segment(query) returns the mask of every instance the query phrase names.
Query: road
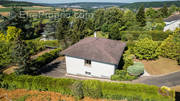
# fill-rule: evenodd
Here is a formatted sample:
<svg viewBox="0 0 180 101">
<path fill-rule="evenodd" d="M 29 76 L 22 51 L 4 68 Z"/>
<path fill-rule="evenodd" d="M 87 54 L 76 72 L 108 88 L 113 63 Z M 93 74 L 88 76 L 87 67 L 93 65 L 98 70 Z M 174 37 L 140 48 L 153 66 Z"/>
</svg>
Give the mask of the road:
<svg viewBox="0 0 180 101">
<path fill-rule="evenodd" d="M 138 83 L 142 83 L 150 85 L 155 85 L 160 87 L 161 86 L 166 86 L 170 87 L 178 85 L 180 85 L 180 70 L 179 72 L 171 73 L 166 75 L 156 76 L 143 77 L 139 79 L 133 81 L 131 82 Z"/>
</svg>

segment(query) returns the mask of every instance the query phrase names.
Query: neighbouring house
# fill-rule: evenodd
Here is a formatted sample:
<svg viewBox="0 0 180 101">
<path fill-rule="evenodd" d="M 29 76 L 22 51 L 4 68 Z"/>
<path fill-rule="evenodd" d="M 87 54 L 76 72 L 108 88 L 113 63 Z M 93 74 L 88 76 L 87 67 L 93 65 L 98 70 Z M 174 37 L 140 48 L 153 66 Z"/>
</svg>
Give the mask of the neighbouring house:
<svg viewBox="0 0 180 101">
<path fill-rule="evenodd" d="M 118 68 L 119 63 L 125 49 L 126 45 L 127 44 L 121 41 L 107 39 L 103 38 L 92 37 L 88 37 L 84 39 L 73 45 L 61 52 L 61 54 L 63 54 L 65 55 L 66 65 L 66 69 L 68 74 L 80 75 L 87 76 L 105 78 L 109 78 L 115 73 L 115 69 Z"/>
<path fill-rule="evenodd" d="M 175 14 L 177 15 L 173 15 L 165 19 L 164 21 L 166 24 L 165 28 L 164 26 L 164 31 L 171 30 L 169 31 L 173 31 L 177 28 L 180 28 L 180 14 Z"/>
</svg>

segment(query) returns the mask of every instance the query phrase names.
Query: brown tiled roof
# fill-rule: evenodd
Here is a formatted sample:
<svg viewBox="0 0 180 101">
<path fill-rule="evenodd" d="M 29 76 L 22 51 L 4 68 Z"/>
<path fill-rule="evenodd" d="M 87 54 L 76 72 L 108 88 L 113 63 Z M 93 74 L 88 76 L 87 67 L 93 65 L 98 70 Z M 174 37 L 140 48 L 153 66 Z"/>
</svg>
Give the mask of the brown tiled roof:
<svg viewBox="0 0 180 101">
<path fill-rule="evenodd" d="M 163 20 L 166 22 L 169 22 L 177 20 L 180 20 L 180 14 L 176 14 L 178 15 L 173 15 Z"/>
<path fill-rule="evenodd" d="M 121 41 L 107 39 L 103 38 L 88 37 L 84 39 L 79 41 L 79 42 L 73 45 L 61 52 L 61 54 L 63 54 L 69 56 L 80 58 L 92 60 L 96 61 L 101 62 L 107 63 L 114 64 L 118 65 L 119 62 L 124 50 L 127 44 Z"/>
</svg>

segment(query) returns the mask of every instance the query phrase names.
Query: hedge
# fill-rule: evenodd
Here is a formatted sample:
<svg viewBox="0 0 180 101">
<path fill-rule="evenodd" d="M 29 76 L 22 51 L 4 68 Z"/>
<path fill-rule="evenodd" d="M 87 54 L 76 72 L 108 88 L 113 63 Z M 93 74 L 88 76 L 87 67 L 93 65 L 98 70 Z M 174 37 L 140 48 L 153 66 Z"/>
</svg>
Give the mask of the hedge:
<svg viewBox="0 0 180 101">
<path fill-rule="evenodd" d="M 39 72 L 43 66 L 49 63 L 56 58 L 59 57 L 59 52 L 62 50 L 59 48 L 57 49 L 55 49 L 49 52 L 45 53 L 42 55 L 33 60 L 32 59 L 32 63 L 31 66 L 36 68 L 36 70 L 34 71 Z"/>
<path fill-rule="evenodd" d="M 162 31 L 158 31 L 154 30 L 156 31 L 122 31 L 120 32 L 121 38 L 121 39 L 125 41 L 130 40 L 138 40 L 139 36 L 142 34 L 150 35 L 152 38 L 152 40 L 157 41 L 162 41 L 168 37 L 168 36 L 174 34 L 172 32 L 166 31 L 167 32 Z"/>
<path fill-rule="evenodd" d="M 170 101 L 170 97 L 168 96 L 163 96 L 159 94 L 159 87 L 155 86 L 151 86 L 142 84 L 135 84 L 121 83 L 103 82 L 95 80 L 82 80 L 83 92 L 85 96 L 97 98 L 104 98 L 118 100 L 126 99 L 129 101 Z M 77 81 L 81 81 L 79 80 L 70 79 L 60 78 L 54 78 L 42 76 L 33 76 L 23 75 L 19 76 L 13 75 L 7 75 L 3 74 L 5 75 L 0 75 L 0 86 L 1 88 L 12 89 L 21 89 L 38 90 L 58 92 L 62 94 L 71 95 L 73 95 L 72 85 Z"/>
</svg>

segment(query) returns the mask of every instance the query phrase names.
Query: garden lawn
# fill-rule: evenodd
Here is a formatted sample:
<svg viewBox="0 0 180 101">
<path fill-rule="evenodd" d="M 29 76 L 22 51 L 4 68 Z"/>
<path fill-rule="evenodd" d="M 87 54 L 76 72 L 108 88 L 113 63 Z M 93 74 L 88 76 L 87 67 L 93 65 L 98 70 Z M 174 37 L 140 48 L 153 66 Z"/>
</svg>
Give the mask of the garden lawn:
<svg viewBox="0 0 180 101">
<path fill-rule="evenodd" d="M 160 59 L 154 60 L 148 60 L 150 61 L 144 60 L 136 60 L 134 61 L 139 61 L 143 63 L 144 65 L 145 70 L 150 74 L 152 75 L 156 75 L 167 74 L 173 72 L 180 71 L 180 67 L 177 63 L 177 61 L 171 59 L 160 57 L 158 58 Z"/>
</svg>

